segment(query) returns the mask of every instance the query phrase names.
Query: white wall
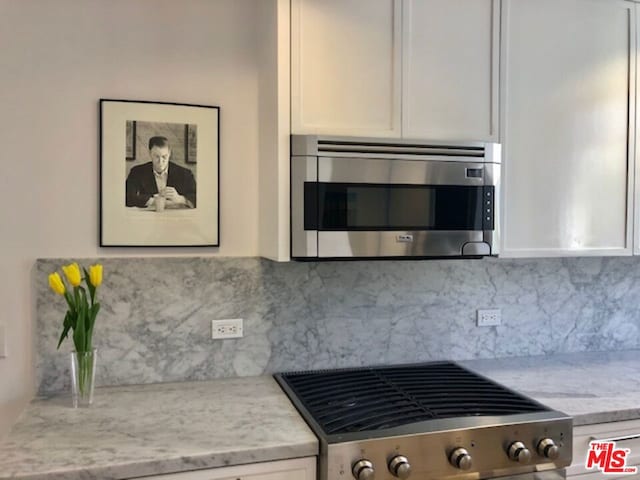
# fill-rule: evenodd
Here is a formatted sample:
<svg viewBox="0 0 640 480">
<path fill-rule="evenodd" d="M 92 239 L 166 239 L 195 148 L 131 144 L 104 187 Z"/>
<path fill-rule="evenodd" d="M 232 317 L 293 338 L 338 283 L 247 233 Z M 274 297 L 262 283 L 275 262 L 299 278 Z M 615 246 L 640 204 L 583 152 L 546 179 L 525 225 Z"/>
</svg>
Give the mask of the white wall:
<svg viewBox="0 0 640 480">
<path fill-rule="evenodd" d="M 258 50 L 259 0 L 0 0 L 0 138 L 3 172 L 0 176 L 0 306 L 0 323 L 6 325 L 10 356 L 0 360 L 0 436 L 5 433 L 30 395 L 33 389 L 31 327 L 36 302 L 32 294 L 32 267 L 37 257 L 81 257 L 143 255 L 202 255 L 253 256 L 258 254 Z M 214 105 L 221 106 L 221 249 L 107 249 L 98 247 L 98 99 L 102 98 L 153 100 Z"/>
</svg>

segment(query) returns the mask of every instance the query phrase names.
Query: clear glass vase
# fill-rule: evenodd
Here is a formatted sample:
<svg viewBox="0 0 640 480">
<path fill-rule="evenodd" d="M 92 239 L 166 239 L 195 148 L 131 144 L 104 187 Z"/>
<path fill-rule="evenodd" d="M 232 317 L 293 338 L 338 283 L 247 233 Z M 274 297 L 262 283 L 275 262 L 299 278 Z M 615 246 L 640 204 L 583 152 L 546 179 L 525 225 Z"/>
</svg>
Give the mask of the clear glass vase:
<svg viewBox="0 0 640 480">
<path fill-rule="evenodd" d="M 84 352 L 71 352 L 71 374 L 72 400 L 74 408 L 90 406 L 93 400 L 97 354 L 97 349 Z"/>
</svg>

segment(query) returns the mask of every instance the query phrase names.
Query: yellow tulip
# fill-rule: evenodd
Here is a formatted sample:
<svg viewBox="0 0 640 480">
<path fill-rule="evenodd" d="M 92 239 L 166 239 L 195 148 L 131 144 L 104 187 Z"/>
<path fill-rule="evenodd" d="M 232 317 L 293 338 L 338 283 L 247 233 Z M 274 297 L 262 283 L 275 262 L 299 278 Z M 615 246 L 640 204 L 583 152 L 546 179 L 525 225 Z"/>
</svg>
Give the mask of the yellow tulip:
<svg viewBox="0 0 640 480">
<path fill-rule="evenodd" d="M 79 267 L 77 263 L 73 263 L 66 266 L 63 266 L 62 269 L 67 279 L 71 285 L 75 287 L 79 286 L 82 280 L 81 272 Z"/>
<path fill-rule="evenodd" d="M 94 287 L 98 287 L 102 283 L 102 279 L 103 267 L 101 264 L 91 265 L 89 271 L 90 282 Z"/>
<path fill-rule="evenodd" d="M 66 289 L 60 275 L 56 272 L 53 273 L 48 276 L 49 284 L 52 290 L 56 293 L 60 295 L 64 294 Z"/>
</svg>

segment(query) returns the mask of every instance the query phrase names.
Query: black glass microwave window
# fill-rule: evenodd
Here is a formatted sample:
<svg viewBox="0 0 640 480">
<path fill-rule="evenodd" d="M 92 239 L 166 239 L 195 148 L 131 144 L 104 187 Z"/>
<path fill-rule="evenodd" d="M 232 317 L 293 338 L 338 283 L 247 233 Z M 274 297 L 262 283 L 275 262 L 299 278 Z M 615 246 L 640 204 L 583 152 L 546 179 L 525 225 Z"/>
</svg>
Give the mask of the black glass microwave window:
<svg viewBox="0 0 640 480">
<path fill-rule="evenodd" d="M 331 183 L 306 183 L 305 188 L 305 206 L 312 206 L 305 209 L 305 228 L 329 231 L 372 230 L 493 230 L 493 197 L 494 187 L 475 186 L 423 185 L 394 185 Z M 315 196 L 317 201 L 306 202 Z"/>
</svg>

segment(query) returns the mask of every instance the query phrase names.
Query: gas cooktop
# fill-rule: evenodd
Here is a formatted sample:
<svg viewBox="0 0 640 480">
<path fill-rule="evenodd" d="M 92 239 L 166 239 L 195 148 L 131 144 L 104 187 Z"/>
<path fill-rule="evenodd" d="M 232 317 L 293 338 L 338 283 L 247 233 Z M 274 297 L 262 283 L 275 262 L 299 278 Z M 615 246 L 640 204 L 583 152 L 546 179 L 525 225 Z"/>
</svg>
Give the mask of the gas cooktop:
<svg viewBox="0 0 640 480">
<path fill-rule="evenodd" d="M 452 362 L 431 362 L 421 364 L 283 373 L 274 376 L 320 440 L 319 480 L 376 479 L 480 479 L 519 475 L 515 478 L 557 479 L 565 477 L 562 468 L 571 464 L 572 422 L 571 418 L 460 366 Z"/>
</svg>

